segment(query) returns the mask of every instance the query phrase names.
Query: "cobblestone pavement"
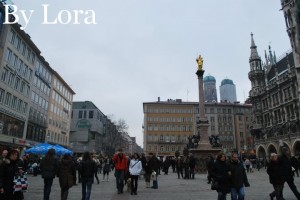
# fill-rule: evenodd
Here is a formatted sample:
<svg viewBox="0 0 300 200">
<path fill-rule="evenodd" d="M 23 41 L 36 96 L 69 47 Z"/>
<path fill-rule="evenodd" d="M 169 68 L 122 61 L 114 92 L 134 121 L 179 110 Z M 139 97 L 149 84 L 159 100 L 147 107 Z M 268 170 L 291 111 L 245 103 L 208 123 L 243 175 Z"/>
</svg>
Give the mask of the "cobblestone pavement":
<svg viewBox="0 0 300 200">
<path fill-rule="evenodd" d="M 177 174 L 171 172 L 169 175 L 160 175 L 158 178 L 158 189 L 145 188 L 145 184 L 144 179 L 139 180 L 138 194 L 133 196 L 126 192 L 120 195 L 117 195 L 115 179 L 111 173 L 109 182 L 100 182 L 100 184 L 93 184 L 91 200 L 120 200 L 135 199 L 152 200 L 156 199 L 161 200 L 197 200 L 195 199 L 213 200 L 217 199 L 217 192 L 210 190 L 210 186 L 206 182 L 206 174 L 197 174 L 194 180 L 177 179 Z M 270 185 L 268 177 L 264 169 L 247 175 L 251 186 L 246 189 L 246 200 L 265 200 L 270 199 L 269 194 L 272 190 L 272 186 Z M 25 196 L 26 200 L 43 200 L 43 179 L 39 176 L 33 178 L 30 174 L 28 178 L 29 184 L 29 189 Z M 69 191 L 69 200 L 81 200 L 81 184 L 72 187 Z M 56 179 L 55 177 L 50 198 L 52 200 L 60 200 L 60 190 L 57 177 Z M 285 200 L 294 200 L 296 199 L 287 184 L 285 184 L 284 193 Z M 300 177 L 295 177 L 295 184 L 300 191 Z M 99 178 L 102 178 L 102 174 L 99 174 Z M 229 194 L 227 199 L 230 199 Z M 126 191 L 125 187 L 123 191 Z"/>
</svg>

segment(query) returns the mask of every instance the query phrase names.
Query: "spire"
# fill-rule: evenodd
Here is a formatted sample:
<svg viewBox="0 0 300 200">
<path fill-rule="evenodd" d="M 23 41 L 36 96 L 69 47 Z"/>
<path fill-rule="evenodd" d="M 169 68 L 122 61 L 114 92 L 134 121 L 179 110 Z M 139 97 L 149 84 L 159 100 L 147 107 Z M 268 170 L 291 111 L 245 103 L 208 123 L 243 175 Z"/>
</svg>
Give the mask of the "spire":
<svg viewBox="0 0 300 200">
<path fill-rule="evenodd" d="M 251 45 L 250 50 L 251 48 L 251 54 L 249 59 L 250 61 L 256 59 L 260 59 L 260 58 L 257 51 L 257 46 L 255 44 L 253 37 L 253 33 L 251 33 Z"/>
</svg>

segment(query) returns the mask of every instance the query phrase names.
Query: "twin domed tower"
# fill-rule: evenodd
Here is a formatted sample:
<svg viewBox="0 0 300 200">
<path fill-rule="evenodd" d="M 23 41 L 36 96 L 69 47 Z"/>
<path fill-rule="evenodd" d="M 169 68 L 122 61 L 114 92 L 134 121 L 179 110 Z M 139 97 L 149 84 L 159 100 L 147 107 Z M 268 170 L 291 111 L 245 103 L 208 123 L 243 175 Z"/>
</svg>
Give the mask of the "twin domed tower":
<svg viewBox="0 0 300 200">
<path fill-rule="evenodd" d="M 220 90 L 220 101 L 223 102 L 232 102 L 232 103 L 237 101 L 236 92 L 236 87 L 232 80 L 228 79 L 223 79 L 219 88 Z M 216 81 L 215 77 L 209 75 L 203 78 L 204 85 L 204 94 L 205 102 L 218 102 L 216 85 Z"/>
</svg>

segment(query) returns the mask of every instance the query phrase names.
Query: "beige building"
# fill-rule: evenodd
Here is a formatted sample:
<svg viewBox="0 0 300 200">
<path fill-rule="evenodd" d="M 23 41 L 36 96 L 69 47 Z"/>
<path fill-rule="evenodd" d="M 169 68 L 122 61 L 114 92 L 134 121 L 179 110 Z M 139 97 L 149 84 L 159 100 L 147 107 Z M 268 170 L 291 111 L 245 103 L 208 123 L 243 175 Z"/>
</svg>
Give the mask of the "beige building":
<svg viewBox="0 0 300 200">
<path fill-rule="evenodd" d="M 188 142 L 188 137 L 192 135 L 197 135 L 196 122 L 199 118 L 199 106 L 198 102 L 184 102 L 180 99 L 174 100 L 160 101 L 160 99 L 156 102 L 149 102 L 143 103 L 144 117 L 144 151 L 146 154 L 150 153 L 154 153 L 159 156 L 174 156 L 177 149 L 181 154 Z M 224 151 L 228 152 L 234 149 L 242 150 L 243 149 L 250 150 L 253 146 L 250 134 L 251 110 L 252 105 L 244 104 L 237 103 L 205 103 L 205 114 L 209 122 L 208 135 L 219 135 Z"/>
<path fill-rule="evenodd" d="M 50 93 L 48 116 L 48 124 L 46 140 L 51 143 L 60 144 L 64 146 L 69 146 L 69 138 L 71 121 L 71 117 L 73 97 L 75 93 L 71 88 L 56 71 L 53 71 L 52 81 L 51 85 L 52 85 Z"/>
</svg>

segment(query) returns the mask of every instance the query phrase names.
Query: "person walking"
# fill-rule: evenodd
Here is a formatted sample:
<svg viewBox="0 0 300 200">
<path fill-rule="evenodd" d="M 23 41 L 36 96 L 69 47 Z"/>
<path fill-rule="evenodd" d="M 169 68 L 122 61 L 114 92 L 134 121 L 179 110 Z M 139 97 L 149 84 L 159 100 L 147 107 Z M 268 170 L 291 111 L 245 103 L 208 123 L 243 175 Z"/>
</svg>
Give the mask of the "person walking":
<svg viewBox="0 0 300 200">
<path fill-rule="evenodd" d="M 41 160 L 40 165 L 41 175 L 44 180 L 44 200 L 49 200 L 52 186 L 53 182 L 53 178 L 54 179 L 57 172 L 58 164 L 58 162 L 56 158 L 55 157 L 55 149 L 49 149 L 45 157 Z"/>
<path fill-rule="evenodd" d="M 159 188 L 158 187 L 158 181 L 157 179 L 158 173 L 160 166 L 160 162 L 156 156 L 152 153 L 149 153 L 150 157 L 150 159 L 148 163 L 149 165 L 150 171 L 151 169 L 151 176 L 152 174 L 154 175 L 153 180 L 153 184 L 152 188 L 155 189 Z"/>
<path fill-rule="evenodd" d="M 211 177 L 212 168 L 214 163 L 214 159 L 213 156 L 210 155 L 207 159 L 206 163 L 207 175 L 208 173 L 207 178 L 207 183 L 210 184 L 211 184 L 212 176 Z"/>
<path fill-rule="evenodd" d="M 229 166 L 229 173 L 231 188 L 231 199 L 234 200 L 244 200 L 245 195 L 244 186 L 247 187 L 251 186 L 250 185 L 248 181 L 244 166 L 243 165 L 239 160 L 239 157 L 237 153 L 235 151 L 233 154 L 232 152 L 231 160 Z"/>
<path fill-rule="evenodd" d="M 285 182 L 287 182 L 287 183 L 294 194 L 298 200 L 300 200 L 300 194 L 297 189 L 297 188 L 294 183 L 294 181 L 292 167 L 290 159 L 290 151 L 287 147 L 283 147 L 282 149 L 282 153 L 278 160 L 280 167 L 281 172 Z"/>
<path fill-rule="evenodd" d="M 176 170 L 178 177 L 179 180 L 180 178 L 180 174 L 182 179 L 183 179 L 183 169 L 184 161 L 182 156 L 178 157 L 180 158 L 176 158 Z"/>
<path fill-rule="evenodd" d="M 13 149 L 8 152 L 6 159 L 0 161 L 0 199 L 3 200 L 22 200 L 24 199 L 22 191 L 20 191 L 14 192 L 14 177 L 25 172 L 21 169 L 23 168 L 19 166 L 17 160 L 19 156 L 19 152 L 17 150 Z"/>
<path fill-rule="evenodd" d="M 217 186 L 216 190 L 218 193 L 218 200 L 226 200 L 227 193 L 230 193 L 230 186 L 228 183 L 230 182 L 229 175 L 229 166 L 226 162 L 226 155 L 222 152 L 217 155 L 216 163 L 215 161 L 214 163 L 211 172 L 212 179 L 217 182 Z"/>
<path fill-rule="evenodd" d="M 61 160 L 58 165 L 58 170 L 57 175 L 59 178 L 59 182 L 61 190 L 61 200 L 67 200 L 69 188 L 71 188 L 76 182 L 76 166 L 74 162 L 69 154 L 65 154 Z"/>
<path fill-rule="evenodd" d="M 131 160 L 130 159 L 129 169 L 131 180 L 131 195 L 137 195 L 138 182 L 138 178 L 142 170 L 142 165 L 140 160 L 139 159 L 139 155 L 136 153 L 134 153 L 134 154 Z"/>
<path fill-rule="evenodd" d="M 85 152 L 83 156 L 82 160 L 80 164 L 80 170 L 82 186 L 82 200 L 89 200 L 91 195 L 92 185 L 94 180 L 94 176 L 97 169 L 96 163 L 93 160 L 89 152 Z"/>
<path fill-rule="evenodd" d="M 278 162 L 278 158 L 277 154 L 273 153 L 271 153 L 271 159 L 268 165 L 267 170 L 267 174 L 268 172 L 270 182 L 273 186 L 274 190 L 273 192 L 269 194 L 271 200 L 273 200 L 275 196 L 276 198 L 276 200 L 283 200 L 283 194 L 284 180 L 282 175 L 280 166 Z"/>
<path fill-rule="evenodd" d="M 122 149 L 120 149 L 114 154 L 113 161 L 115 164 L 115 168 L 116 186 L 118 191 L 118 195 L 119 194 L 123 193 L 124 181 L 126 173 L 128 169 L 128 159 L 127 159 L 125 154 L 123 153 Z"/>
<path fill-rule="evenodd" d="M 145 176 L 146 188 L 150 188 L 150 182 L 152 171 L 150 164 L 150 162 L 151 156 L 147 156 L 146 159 L 144 171 L 145 171 Z"/>
<path fill-rule="evenodd" d="M 108 158 L 105 158 L 103 162 L 103 166 L 104 164 L 103 169 L 103 181 L 105 181 L 105 174 L 106 176 L 106 180 L 108 183 L 109 179 L 109 173 L 111 169 L 110 165 L 109 160 Z"/>
</svg>

